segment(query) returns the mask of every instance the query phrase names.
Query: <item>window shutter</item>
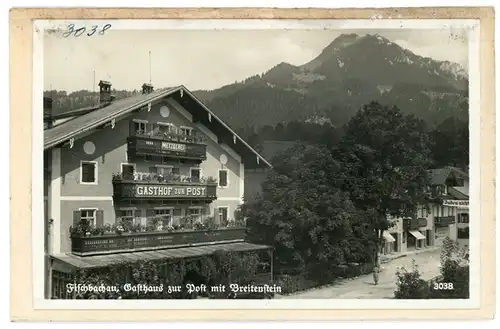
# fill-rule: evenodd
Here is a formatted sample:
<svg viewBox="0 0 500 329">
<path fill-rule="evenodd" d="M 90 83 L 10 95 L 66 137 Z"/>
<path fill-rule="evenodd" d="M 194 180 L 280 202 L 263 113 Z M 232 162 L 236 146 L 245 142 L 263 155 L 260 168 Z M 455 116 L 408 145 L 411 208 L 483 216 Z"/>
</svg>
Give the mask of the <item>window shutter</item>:
<svg viewBox="0 0 500 329">
<path fill-rule="evenodd" d="M 96 213 L 96 227 L 103 227 L 104 225 L 103 210 L 97 210 Z"/>
<path fill-rule="evenodd" d="M 129 134 L 133 136 L 134 135 L 136 134 L 136 125 L 134 121 L 132 120 L 130 120 L 129 125 L 130 123 L 129 128 Z"/>
<path fill-rule="evenodd" d="M 219 185 L 222 186 L 227 186 L 227 171 L 223 170 L 222 170 L 220 171 L 219 172 Z"/>
<path fill-rule="evenodd" d="M 73 213 L 73 227 L 75 228 L 79 225 L 81 218 L 81 212 L 79 210 L 75 210 Z"/>
</svg>

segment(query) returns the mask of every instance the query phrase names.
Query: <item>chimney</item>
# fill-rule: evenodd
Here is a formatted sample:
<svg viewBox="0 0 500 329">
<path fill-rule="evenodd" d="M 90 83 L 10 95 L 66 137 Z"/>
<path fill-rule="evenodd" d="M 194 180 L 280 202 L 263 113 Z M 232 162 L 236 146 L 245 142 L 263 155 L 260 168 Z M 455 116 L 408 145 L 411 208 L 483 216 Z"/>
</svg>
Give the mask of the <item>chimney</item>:
<svg viewBox="0 0 500 329">
<path fill-rule="evenodd" d="M 153 92 L 154 88 L 152 84 L 148 83 L 144 83 L 142 86 L 142 94 L 148 94 L 152 92 Z"/>
<path fill-rule="evenodd" d="M 101 80 L 99 83 L 100 91 L 100 105 L 111 102 L 113 98 L 112 99 L 111 92 L 111 84 L 110 82 Z"/>
<path fill-rule="evenodd" d="M 44 123 L 47 122 L 47 128 L 51 128 L 53 125 L 53 112 L 52 114 L 53 99 L 50 97 L 45 97 L 43 98 L 44 104 L 43 102 L 44 116 Z"/>
</svg>

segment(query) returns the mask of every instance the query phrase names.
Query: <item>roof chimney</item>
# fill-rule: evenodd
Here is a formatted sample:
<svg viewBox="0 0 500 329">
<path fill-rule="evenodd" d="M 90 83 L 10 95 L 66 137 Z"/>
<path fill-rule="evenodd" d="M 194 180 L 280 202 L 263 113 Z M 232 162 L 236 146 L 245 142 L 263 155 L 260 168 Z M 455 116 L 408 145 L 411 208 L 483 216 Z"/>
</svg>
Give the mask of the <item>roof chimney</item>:
<svg viewBox="0 0 500 329">
<path fill-rule="evenodd" d="M 47 128 L 51 128 L 53 125 L 53 121 L 52 117 L 53 113 L 52 114 L 53 99 L 50 97 L 45 97 L 43 98 L 44 104 L 43 102 L 44 116 L 44 122 L 47 122 Z"/>
<path fill-rule="evenodd" d="M 142 94 L 148 94 L 152 92 L 153 92 L 154 88 L 152 84 L 148 83 L 144 83 L 142 86 Z"/>
<path fill-rule="evenodd" d="M 112 86 L 110 82 L 102 80 L 101 79 L 99 83 L 100 91 L 100 103 L 101 105 L 112 101 L 111 92 L 111 86 Z"/>
</svg>

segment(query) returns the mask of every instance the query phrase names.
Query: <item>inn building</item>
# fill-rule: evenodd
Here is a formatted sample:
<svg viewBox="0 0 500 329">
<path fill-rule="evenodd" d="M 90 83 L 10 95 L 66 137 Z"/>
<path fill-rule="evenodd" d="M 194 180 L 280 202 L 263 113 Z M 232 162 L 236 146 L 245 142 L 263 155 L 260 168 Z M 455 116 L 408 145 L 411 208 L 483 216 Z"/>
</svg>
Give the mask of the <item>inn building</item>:
<svg viewBox="0 0 500 329">
<path fill-rule="evenodd" d="M 245 187 L 245 170 L 261 171 L 270 168 L 270 163 L 253 149 L 187 89 L 183 86 L 159 90 L 148 84 L 142 85 L 142 93 L 123 99 L 114 99 L 110 82 L 100 81 L 100 102 L 93 106 L 56 115 L 52 113 L 52 100 L 44 97 L 44 201 L 46 272 L 46 298 L 69 298 L 64 291 L 65 282 L 71 282 L 75 270 L 106 266 L 120 260 L 189 258 L 209 255 L 219 249 L 238 252 L 257 251 L 269 252 L 269 247 L 245 242 L 244 220 L 239 214 L 238 208 L 243 202 Z"/>
<path fill-rule="evenodd" d="M 392 219 L 395 225 L 383 234 L 385 242 L 381 249 L 382 254 L 396 253 L 429 247 L 441 246 L 446 237 L 458 242 L 463 247 L 468 247 L 468 231 L 469 175 L 461 169 L 454 167 L 446 167 L 429 170 L 430 185 L 427 204 L 419 206 L 414 217 Z"/>
</svg>

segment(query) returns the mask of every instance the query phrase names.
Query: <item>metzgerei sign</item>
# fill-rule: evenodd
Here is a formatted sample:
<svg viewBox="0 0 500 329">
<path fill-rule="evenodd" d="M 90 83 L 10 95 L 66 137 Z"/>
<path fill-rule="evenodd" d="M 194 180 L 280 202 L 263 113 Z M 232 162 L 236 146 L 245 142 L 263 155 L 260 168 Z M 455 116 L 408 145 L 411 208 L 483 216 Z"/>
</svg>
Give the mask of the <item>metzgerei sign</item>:
<svg viewBox="0 0 500 329">
<path fill-rule="evenodd" d="M 161 145 L 161 149 L 167 151 L 182 152 L 186 152 L 186 145 L 184 144 L 175 143 L 167 142 L 162 142 Z"/>
<path fill-rule="evenodd" d="M 196 197 L 205 197 L 207 194 L 207 187 L 189 186 L 175 186 L 143 185 L 135 185 L 135 196 L 138 197 Z"/>
</svg>

